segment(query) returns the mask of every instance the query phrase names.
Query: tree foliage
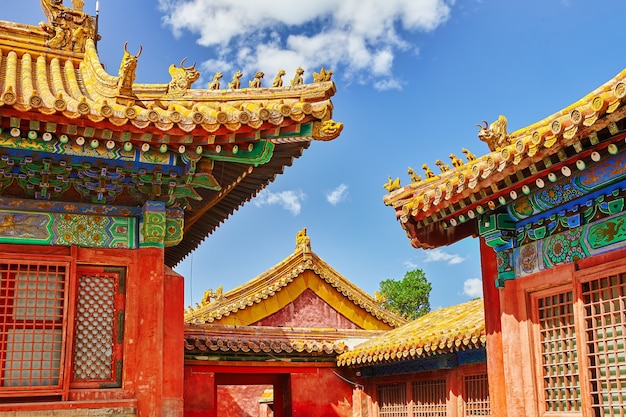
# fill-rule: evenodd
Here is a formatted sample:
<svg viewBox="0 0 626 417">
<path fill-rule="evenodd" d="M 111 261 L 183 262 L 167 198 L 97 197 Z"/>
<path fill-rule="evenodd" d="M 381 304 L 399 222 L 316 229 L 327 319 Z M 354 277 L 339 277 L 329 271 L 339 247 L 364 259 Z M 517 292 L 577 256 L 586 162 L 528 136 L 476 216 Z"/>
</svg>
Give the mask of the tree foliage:
<svg viewBox="0 0 626 417">
<path fill-rule="evenodd" d="M 409 319 L 415 319 L 424 315 L 430 312 L 430 302 L 429 298 L 432 286 L 421 269 L 418 269 L 406 272 L 402 280 L 387 279 L 380 282 L 377 296 L 382 298 L 382 306 L 403 316 Z"/>
</svg>

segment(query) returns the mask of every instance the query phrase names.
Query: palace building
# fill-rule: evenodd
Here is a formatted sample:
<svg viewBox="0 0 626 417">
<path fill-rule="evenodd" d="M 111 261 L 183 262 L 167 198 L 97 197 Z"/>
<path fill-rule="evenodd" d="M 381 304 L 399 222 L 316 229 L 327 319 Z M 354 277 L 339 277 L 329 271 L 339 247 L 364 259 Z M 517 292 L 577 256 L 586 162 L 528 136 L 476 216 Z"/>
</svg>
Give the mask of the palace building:
<svg viewBox="0 0 626 417">
<path fill-rule="evenodd" d="M 489 145 L 490 152 L 478 158 L 465 148 L 466 161 L 450 154 L 452 167 L 437 160 L 441 172 L 436 174 L 425 164 L 426 177 L 423 181 L 415 177 L 405 186 L 390 180 L 384 202 L 394 209 L 396 217 L 413 247 L 427 249 L 441 247 L 472 236 L 480 239 L 490 401 L 493 416 L 623 416 L 626 408 L 626 360 L 624 324 L 626 320 L 626 235 L 625 216 L 626 164 L 626 70 L 566 108 L 542 120 L 511 133 L 507 132 L 507 118 L 501 115 L 495 122 L 480 127 L 478 137 Z"/>
<path fill-rule="evenodd" d="M 297 233 L 295 250 L 288 257 L 250 281 L 229 291 L 207 290 L 199 308 L 187 310 L 185 317 L 185 417 L 214 416 L 260 416 L 259 407 L 271 407 L 272 417 L 301 416 L 321 416 L 354 417 L 352 406 L 361 399 L 353 383 L 337 365 L 337 357 L 357 345 L 374 337 L 384 337 L 391 330 L 406 324 L 405 319 L 381 307 L 379 302 L 346 279 L 311 250 L 310 238 L 304 229 Z"/>
<path fill-rule="evenodd" d="M 88 415 L 145 416 L 182 416 L 184 391 L 184 317 L 183 278 L 171 269 L 202 242 L 216 227 L 273 180 L 315 140 L 327 141 L 336 138 L 344 126 L 332 120 L 334 86 L 329 73 L 308 85 L 299 76 L 289 85 L 262 86 L 259 76 L 244 89 L 236 82 L 222 88 L 216 80 L 203 88 L 193 88 L 200 75 L 194 65 L 170 64 L 170 79 L 161 84 L 141 84 L 134 79 L 137 67 L 141 65 L 141 50 L 129 52 L 126 45 L 119 46 L 124 53 L 118 69 L 110 73 L 103 68 L 94 45 L 97 38 L 95 19 L 82 11 L 81 1 L 69 8 L 58 0 L 41 0 L 47 22 L 37 26 L 1 21 L 0 28 L 0 412 L 18 416 L 81 416 Z"/>
</svg>

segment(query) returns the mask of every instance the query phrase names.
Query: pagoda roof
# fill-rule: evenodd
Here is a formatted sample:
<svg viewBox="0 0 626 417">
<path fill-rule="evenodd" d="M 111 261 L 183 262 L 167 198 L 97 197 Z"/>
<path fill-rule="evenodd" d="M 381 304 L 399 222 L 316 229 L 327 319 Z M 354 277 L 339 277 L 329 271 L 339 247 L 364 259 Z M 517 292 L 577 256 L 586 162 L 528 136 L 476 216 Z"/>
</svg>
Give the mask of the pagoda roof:
<svg viewBox="0 0 626 417">
<path fill-rule="evenodd" d="M 522 201 L 524 197 L 540 191 L 549 184 L 569 176 L 616 153 L 618 142 L 624 139 L 626 111 L 626 69 L 606 83 L 564 109 L 544 119 L 509 134 L 506 130 L 507 119 L 502 115 L 493 123 L 480 128 L 479 137 L 490 145 L 490 152 L 478 158 L 466 149 L 467 162 L 451 154 L 452 168 L 437 160 L 442 172 L 435 175 L 425 163 L 426 177 L 424 181 L 413 173 L 411 183 L 401 187 L 399 179 L 389 181 L 385 186 L 389 192 L 384 197 L 384 204 L 392 207 L 412 246 L 416 248 L 432 248 L 444 246 L 478 233 L 478 217 L 504 212 L 508 204 Z"/>
<path fill-rule="evenodd" d="M 483 299 L 475 299 L 465 303 L 436 310 L 402 326 L 375 337 L 341 354 L 337 359 L 338 366 L 367 366 L 421 358 L 471 349 L 485 348 L 486 336 L 484 317 Z"/>
<path fill-rule="evenodd" d="M 116 73 L 107 73 L 97 54 L 92 17 L 57 2 L 41 1 L 49 22 L 34 27 L 0 20 L 0 142 L 13 153 L 3 156 L 11 165 L 0 164 L 7 184 L 2 183 L 2 197 L 117 206 L 135 208 L 149 200 L 164 201 L 167 207 L 184 209 L 184 233 L 181 242 L 165 248 L 165 263 L 173 267 L 193 250 L 228 217 L 270 183 L 315 140 L 332 140 L 340 134 L 343 125 L 332 120 L 333 105 L 330 99 L 336 90 L 329 71 L 321 70 L 313 83 L 305 84 L 297 73 L 291 85 L 283 86 L 279 75 L 271 87 L 263 87 L 259 76 L 243 89 L 234 78 L 232 85 L 220 87 L 218 73 L 206 88 L 191 88 L 200 75 L 193 65 L 185 67 L 185 60 L 169 66 L 171 81 L 160 84 L 135 83 L 135 71 L 141 60 L 141 48 L 133 55 L 123 45 L 124 55 Z M 19 165 L 35 160 L 36 166 L 52 159 L 61 162 L 62 183 L 55 187 L 37 170 L 30 170 L 28 178 L 18 185 L 10 179 L 20 173 Z M 105 186 L 76 186 L 83 169 L 102 173 L 100 181 L 112 180 Z"/>
<path fill-rule="evenodd" d="M 184 320 L 188 323 L 233 323 L 243 326 L 251 325 L 277 312 L 298 298 L 305 290 L 311 290 L 335 310 L 362 329 L 371 330 L 386 330 L 403 325 L 407 321 L 398 315 L 382 307 L 378 301 L 355 285 L 336 271 L 311 250 L 309 238 L 304 228 L 297 236 L 295 251 L 282 261 L 253 279 L 227 292 L 223 292 L 221 287 L 216 291 L 208 290 L 203 297 L 202 303 L 186 311 Z"/>
</svg>

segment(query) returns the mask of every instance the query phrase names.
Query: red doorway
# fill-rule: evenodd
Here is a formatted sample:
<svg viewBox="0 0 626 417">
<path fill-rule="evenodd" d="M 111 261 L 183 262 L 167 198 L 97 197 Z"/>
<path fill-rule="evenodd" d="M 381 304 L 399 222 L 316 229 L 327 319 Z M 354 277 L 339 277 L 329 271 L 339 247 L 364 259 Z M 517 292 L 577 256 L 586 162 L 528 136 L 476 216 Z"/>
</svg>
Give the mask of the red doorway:
<svg viewBox="0 0 626 417">
<path fill-rule="evenodd" d="M 255 399 L 245 398 L 246 396 L 259 394 L 258 397 L 260 399 L 261 393 L 269 387 L 273 390 L 273 398 L 272 405 L 273 417 L 292 417 L 291 412 L 291 397 L 289 387 L 289 374 L 261 374 L 239 373 L 229 373 L 227 374 L 215 373 L 215 392 L 217 415 L 233 415 L 233 405 L 236 405 L 244 413 L 248 407 L 248 411 L 244 415 L 257 415 L 258 407 L 251 406 L 250 401 Z M 250 389 L 231 389 L 228 387 L 247 387 Z"/>
</svg>

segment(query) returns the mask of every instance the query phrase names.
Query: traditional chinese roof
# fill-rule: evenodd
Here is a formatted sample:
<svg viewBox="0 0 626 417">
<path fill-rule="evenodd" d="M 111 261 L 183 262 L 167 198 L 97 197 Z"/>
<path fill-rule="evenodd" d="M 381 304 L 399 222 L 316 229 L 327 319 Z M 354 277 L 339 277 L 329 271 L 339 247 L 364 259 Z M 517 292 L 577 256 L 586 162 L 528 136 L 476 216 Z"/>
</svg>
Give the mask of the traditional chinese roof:
<svg viewBox="0 0 626 417">
<path fill-rule="evenodd" d="M 413 359 L 423 358 L 429 356 L 485 347 L 486 337 L 482 299 L 476 299 L 466 303 L 436 310 L 415 320 L 367 341 L 340 355 L 337 359 L 338 366 L 366 366 Z"/>
<path fill-rule="evenodd" d="M 170 64 L 171 81 L 161 84 L 135 83 L 135 71 L 141 60 L 141 49 L 133 55 L 124 47 L 124 56 L 118 70 L 112 74 L 103 68 L 95 47 L 93 18 L 76 9 L 63 6 L 62 2 L 41 1 L 49 22 L 38 27 L 0 21 L 0 188 L 3 197 L 12 198 L 134 208 L 149 200 L 164 202 L 167 208 L 184 210 L 184 235 L 164 251 L 166 263 L 171 266 L 179 262 L 236 209 L 252 198 L 297 158 L 313 140 L 332 140 L 340 134 L 343 125 L 332 121 L 332 97 L 337 89 L 326 71 L 311 84 L 302 83 L 301 68 L 290 86 L 283 86 L 279 76 L 271 87 L 263 87 L 259 77 L 243 88 L 238 85 L 220 87 L 218 77 L 205 88 L 190 88 L 200 75 L 194 66 Z"/>
<path fill-rule="evenodd" d="M 506 130 L 506 118 L 502 116 L 490 126 L 486 124 L 478 135 L 489 144 L 491 152 L 477 158 L 466 150 L 467 162 L 451 154 L 452 168 L 438 161 L 437 165 L 443 166 L 441 174 L 436 175 L 425 165 L 427 172 L 425 181 L 413 176 L 411 184 L 401 187 L 398 181 L 391 181 L 385 186 L 389 192 L 384 198 L 384 203 L 394 208 L 397 218 L 415 248 L 432 248 L 449 244 L 478 233 L 478 219 L 503 213 L 508 205 L 511 218 L 522 217 L 513 212 L 529 211 L 529 215 L 535 215 L 540 211 L 548 212 L 554 205 L 543 207 L 530 201 L 533 195 L 546 194 L 545 199 L 566 194 L 556 189 L 548 190 L 550 184 L 566 182 L 573 173 L 584 171 L 591 166 L 605 162 L 614 165 L 609 159 L 618 152 L 624 138 L 626 108 L 623 103 L 626 96 L 626 70 L 573 104 L 542 120 L 509 134 Z M 579 205 L 574 204 L 567 208 L 576 211 Z M 486 220 L 485 227 L 497 227 Z M 571 201 L 577 196 L 566 196 L 566 201 Z M 607 179 L 614 182 L 616 176 Z"/>
<path fill-rule="evenodd" d="M 304 328 L 282 328 L 263 326 L 235 326 L 215 324 L 187 324 L 185 328 L 185 355 L 189 358 L 207 357 L 215 360 L 232 359 L 236 357 L 248 360 L 252 357 L 264 357 L 268 360 L 275 360 L 275 355 L 284 356 L 293 356 L 316 357 L 324 356 L 334 358 L 348 349 L 349 341 L 353 339 L 361 340 L 383 332 L 378 332 L 359 330 L 348 330 Z"/>
<path fill-rule="evenodd" d="M 221 288 L 216 291 L 208 290 L 203 297 L 202 303 L 186 311 L 185 318 L 186 323 L 216 323 L 243 326 L 252 325 L 277 313 L 296 300 L 306 292 L 311 292 L 357 328 L 369 330 L 387 330 L 406 323 L 405 319 L 382 307 L 380 303 L 337 272 L 311 250 L 309 238 L 304 228 L 297 236 L 295 251 L 284 260 L 255 278 L 240 286 L 224 293 Z"/>
</svg>

